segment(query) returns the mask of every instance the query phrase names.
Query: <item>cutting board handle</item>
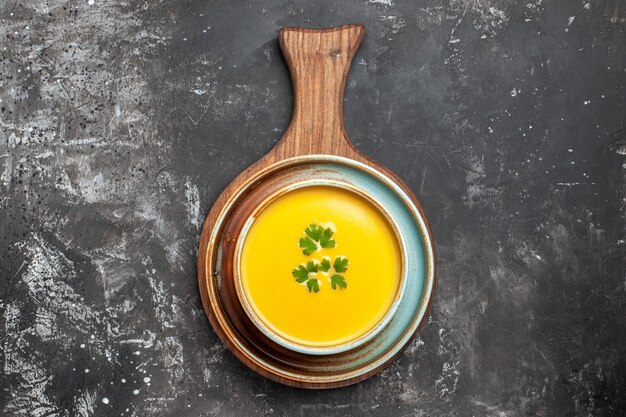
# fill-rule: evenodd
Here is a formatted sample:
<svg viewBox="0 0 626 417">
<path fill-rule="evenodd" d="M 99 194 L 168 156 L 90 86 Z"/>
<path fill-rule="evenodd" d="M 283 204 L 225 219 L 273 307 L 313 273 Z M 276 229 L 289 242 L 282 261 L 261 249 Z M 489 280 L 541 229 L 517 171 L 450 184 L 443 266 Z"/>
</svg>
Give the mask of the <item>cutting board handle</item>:
<svg viewBox="0 0 626 417">
<path fill-rule="evenodd" d="M 357 152 L 345 134 L 343 115 L 343 94 L 348 71 L 352 60 L 361 43 L 365 33 L 365 27 L 360 23 L 325 29 L 282 28 L 279 35 L 280 46 L 291 75 L 294 94 L 294 105 L 291 123 L 275 150 L 280 159 L 301 155 L 324 154 L 340 155 L 354 157 Z"/>
</svg>

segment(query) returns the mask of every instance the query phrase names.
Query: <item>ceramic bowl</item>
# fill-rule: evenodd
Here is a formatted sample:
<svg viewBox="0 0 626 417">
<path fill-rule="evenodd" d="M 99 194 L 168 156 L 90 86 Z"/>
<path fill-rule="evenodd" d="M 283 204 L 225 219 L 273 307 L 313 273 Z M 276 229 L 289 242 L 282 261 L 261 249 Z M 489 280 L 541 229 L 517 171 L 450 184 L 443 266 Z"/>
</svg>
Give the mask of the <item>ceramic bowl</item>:
<svg viewBox="0 0 626 417">
<path fill-rule="evenodd" d="M 201 291 L 205 291 L 209 301 L 209 316 L 214 328 L 233 353 L 246 364 L 259 373 L 280 382 L 295 386 L 310 388 L 326 388 L 351 384 L 378 372 L 406 347 L 426 317 L 435 283 L 435 260 L 431 234 L 419 204 L 387 174 L 367 164 L 339 156 L 325 155 L 315 155 L 293 158 L 273 165 L 259 173 L 228 200 L 218 216 L 209 241 L 205 253 L 200 253 Z M 281 194 L 299 188 L 314 185 L 330 185 L 350 190 L 366 198 L 385 215 L 396 232 L 401 249 L 403 261 L 401 285 L 390 309 L 383 319 L 367 334 L 346 344 L 323 348 L 295 344 L 281 337 L 265 326 L 250 307 L 241 287 L 239 268 L 241 246 L 254 219 L 268 203 Z"/>
</svg>

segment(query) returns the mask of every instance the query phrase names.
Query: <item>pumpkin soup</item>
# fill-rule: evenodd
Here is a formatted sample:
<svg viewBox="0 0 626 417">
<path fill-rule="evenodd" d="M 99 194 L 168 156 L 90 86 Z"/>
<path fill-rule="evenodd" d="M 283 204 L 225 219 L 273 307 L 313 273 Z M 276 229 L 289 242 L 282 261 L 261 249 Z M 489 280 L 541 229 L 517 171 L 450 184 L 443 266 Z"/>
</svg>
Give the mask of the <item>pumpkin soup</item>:
<svg viewBox="0 0 626 417">
<path fill-rule="evenodd" d="M 245 236 L 240 256 L 240 271 L 241 287 L 249 306 L 260 321 L 273 332 L 291 342 L 310 347 L 332 347 L 358 339 L 376 326 L 383 318 L 391 306 L 398 291 L 402 269 L 402 256 L 394 229 L 380 210 L 363 197 L 353 192 L 332 186 L 309 186 L 285 193 L 272 201 L 257 215 Z"/>
</svg>

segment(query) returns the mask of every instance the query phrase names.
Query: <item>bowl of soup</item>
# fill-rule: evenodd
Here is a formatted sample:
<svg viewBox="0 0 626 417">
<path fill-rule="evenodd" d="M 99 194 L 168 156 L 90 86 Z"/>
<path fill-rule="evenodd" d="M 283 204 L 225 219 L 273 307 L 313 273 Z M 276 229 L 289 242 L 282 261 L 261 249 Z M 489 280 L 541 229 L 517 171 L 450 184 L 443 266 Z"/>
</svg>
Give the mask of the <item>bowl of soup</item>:
<svg viewBox="0 0 626 417">
<path fill-rule="evenodd" d="M 247 220 L 239 237 L 235 255 L 235 275 L 237 294 L 248 316 L 267 337 L 286 348 L 309 354 L 331 354 L 353 349 L 374 337 L 394 313 L 403 292 L 403 247 L 399 239 L 398 228 L 389 214 L 371 196 L 347 183 L 318 180 L 302 182 L 273 194 L 263 201 Z"/>
<path fill-rule="evenodd" d="M 381 170 L 364 163 L 332 155 L 317 155 L 290 159 L 263 171 L 225 203 L 223 211 L 215 219 L 214 234 L 200 255 L 201 293 L 209 310 L 209 319 L 221 338 L 233 353 L 256 372 L 283 383 L 308 388 L 326 388 L 346 385 L 364 379 L 377 372 L 396 357 L 414 336 L 426 316 L 434 285 L 434 250 L 429 228 L 417 202 Z"/>
</svg>

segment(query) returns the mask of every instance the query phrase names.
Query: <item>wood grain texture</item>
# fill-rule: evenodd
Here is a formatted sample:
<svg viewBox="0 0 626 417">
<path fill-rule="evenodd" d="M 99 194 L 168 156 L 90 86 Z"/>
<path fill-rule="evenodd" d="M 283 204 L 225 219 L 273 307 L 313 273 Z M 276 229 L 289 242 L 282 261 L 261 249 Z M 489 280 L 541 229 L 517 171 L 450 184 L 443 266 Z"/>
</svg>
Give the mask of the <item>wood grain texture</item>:
<svg viewBox="0 0 626 417">
<path fill-rule="evenodd" d="M 364 37 L 365 29 L 362 25 L 351 25 L 325 30 L 284 28 L 280 31 L 279 40 L 283 54 L 291 74 L 294 94 L 294 106 L 291 124 L 274 151 L 280 159 L 300 155 L 321 154 L 332 154 L 358 158 L 358 153 L 349 140 L 345 131 L 343 116 L 343 95 L 347 76 L 351 62 Z"/>
</svg>

